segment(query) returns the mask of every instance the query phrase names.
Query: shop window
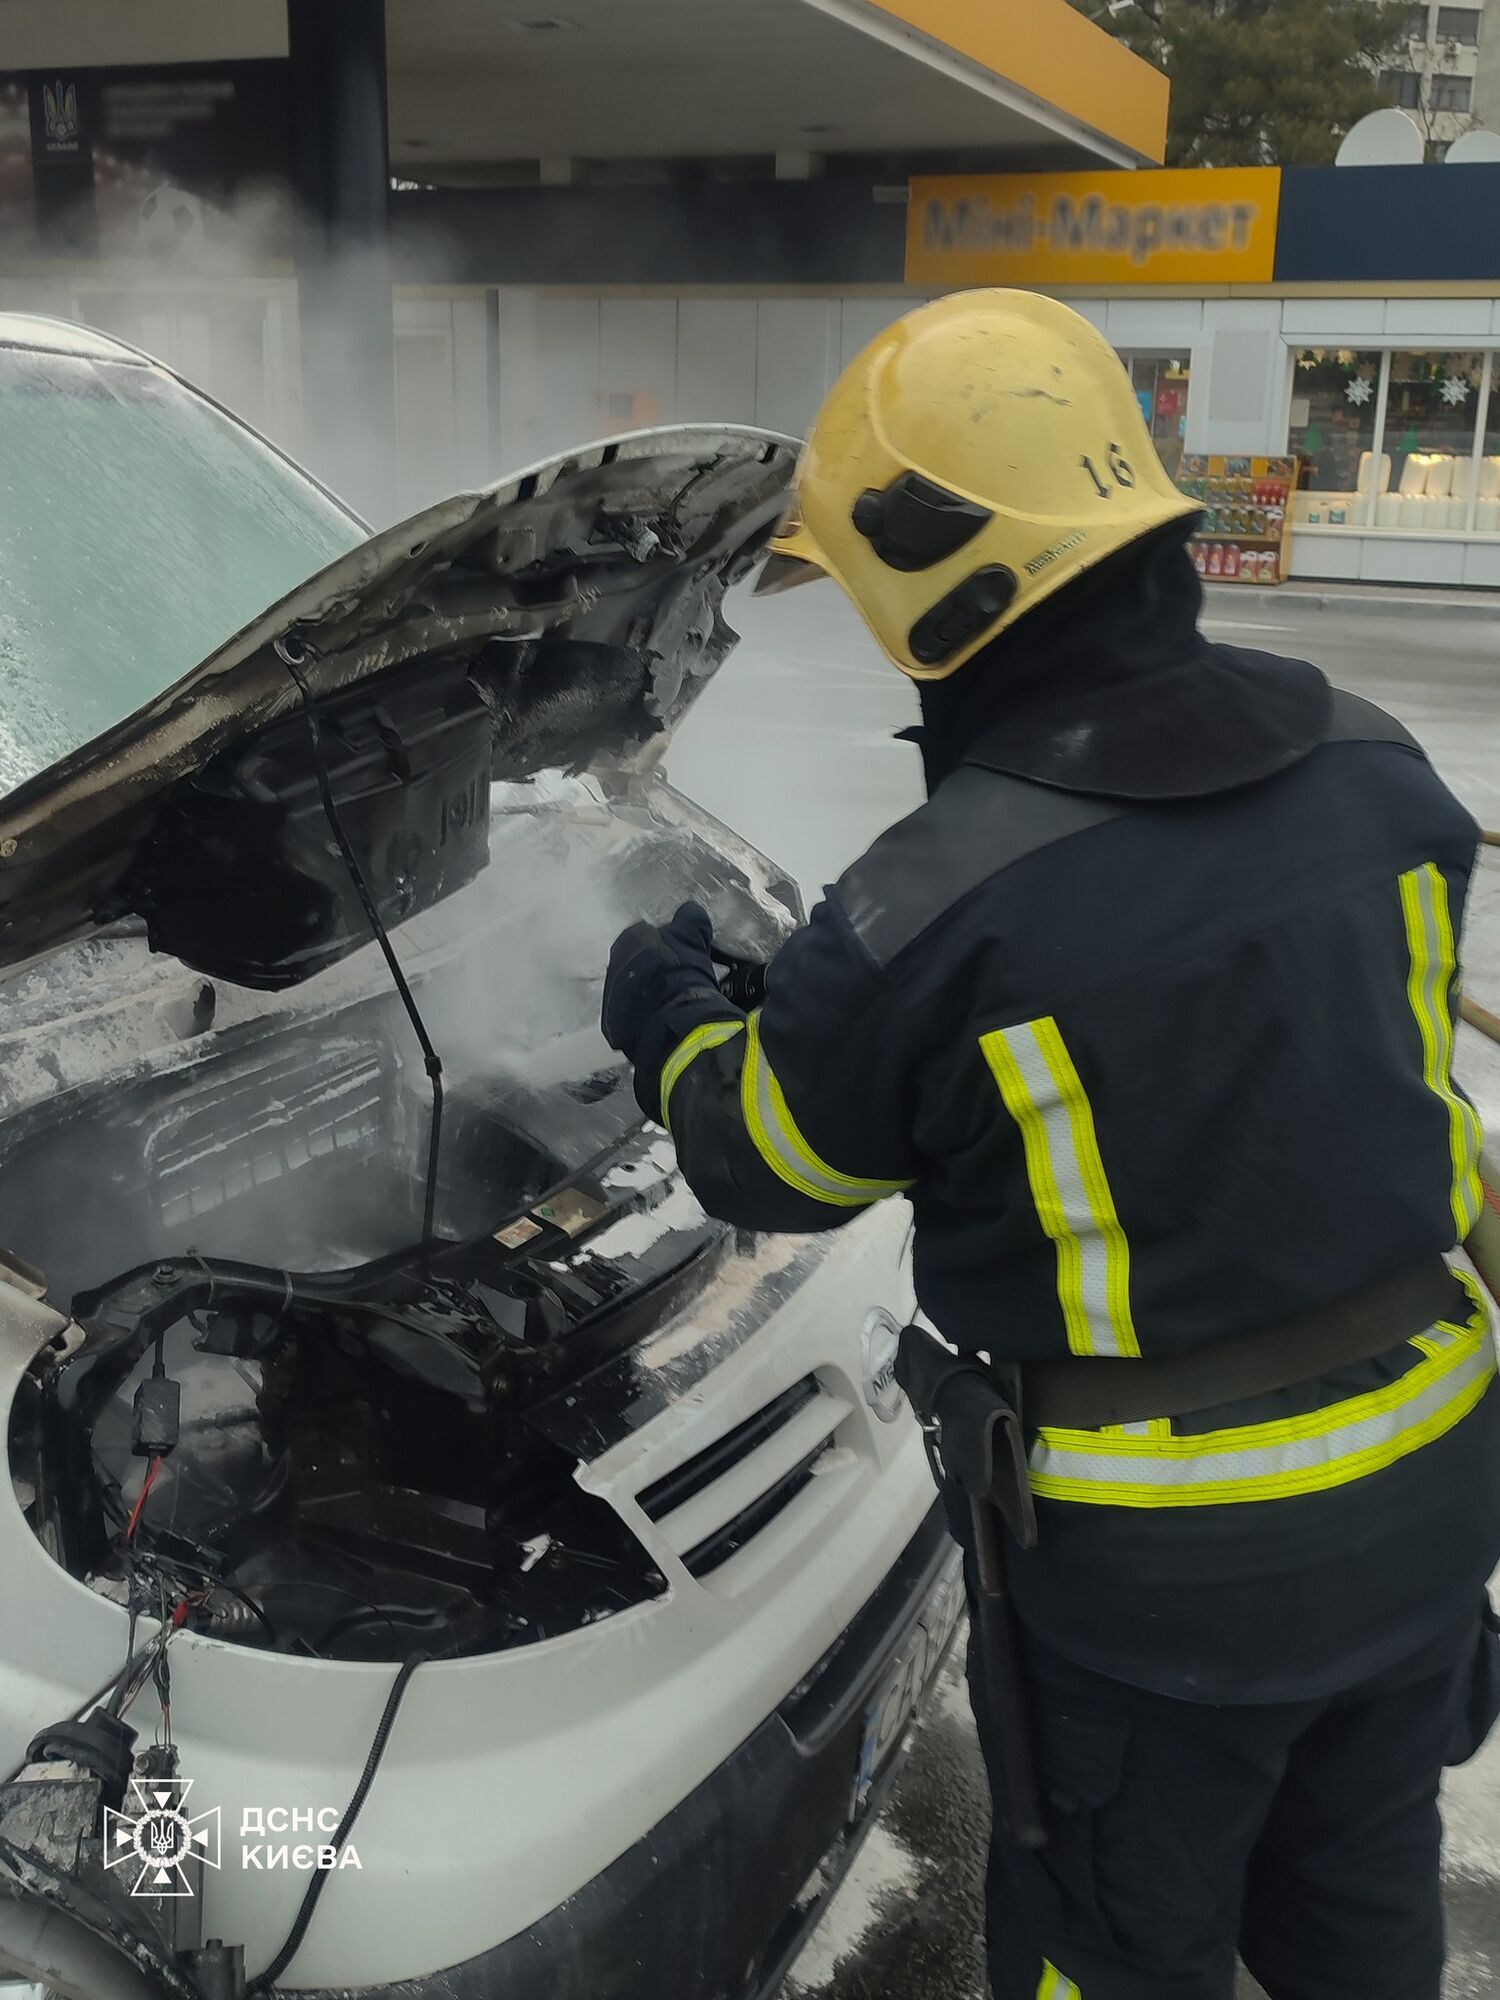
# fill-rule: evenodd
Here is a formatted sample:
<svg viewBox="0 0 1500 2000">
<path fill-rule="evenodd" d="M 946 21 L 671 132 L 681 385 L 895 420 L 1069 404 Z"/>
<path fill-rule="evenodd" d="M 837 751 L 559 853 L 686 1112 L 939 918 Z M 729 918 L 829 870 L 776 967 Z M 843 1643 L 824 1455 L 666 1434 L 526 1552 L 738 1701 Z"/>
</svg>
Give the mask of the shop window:
<svg viewBox="0 0 1500 2000">
<path fill-rule="evenodd" d="M 1438 75 L 1431 79 L 1431 105 L 1434 112 L 1468 113 L 1471 107 L 1473 78 L 1468 77 Z"/>
<path fill-rule="evenodd" d="M 1191 370 L 1187 353 L 1135 353 L 1123 354 L 1147 426 L 1169 476 L 1176 481 L 1181 465 Z"/>
<path fill-rule="evenodd" d="M 1482 351 L 1405 350 L 1383 353 L 1302 349 L 1296 355 L 1289 445 L 1304 461 L 1293 518 L 1313 526 L 1374 528 L 1388 531 L 1462 533 L 1470 526 L 1500 533 L 1500 441 L 1483 432 L 1484 452 L 1476 457 L 1476 431 L 1489 400 L 1490 368 Z M 1494 502 L 1493 522 L 1489 506 L 1478 512 L 1481 499 Z"/>
<path fill-rule="evenodd" d="M 1407 109 L 1418 109 L 1421 105 L 1421 76 L 1415 70 L 1386 70 L 1381 73 L 1381 87 L 1395 106 Z"/>
<path fill-rule="evenodd" d="M 1295 356 L 1289 447 L 1303 462 L 1300 486 L 1307 492 L 1323 496 L 1315 511 L 1321 525 L 1352 525 L 1362 485 L 1369 491 L 1382 356 L 1378 351 L 1320 348 L 1299 350 Z M 1303 505 L 1298 508 L 1304 518 L 1314 518 Z"/>
<path fill-rule="evenodd" d="M 1482 12 L 1478 8 L 1459 6 L 1441 6 L 1438 11 L 1437 24 L 1437 39 L 1450 40 L 1471 46 L 1478 44 Z"/>
<path fill-rule="evenodd" d="M 1391 355 L 1383 454 L 1390 464 L 1389 490 L 1377 502 L 1376 525 L 1451 530 L 1465 527 L 1471 486 L 1476 410 L 1484 373 L 1482 354 L 1470 352 L 1399 351 Z"/>
</svg>

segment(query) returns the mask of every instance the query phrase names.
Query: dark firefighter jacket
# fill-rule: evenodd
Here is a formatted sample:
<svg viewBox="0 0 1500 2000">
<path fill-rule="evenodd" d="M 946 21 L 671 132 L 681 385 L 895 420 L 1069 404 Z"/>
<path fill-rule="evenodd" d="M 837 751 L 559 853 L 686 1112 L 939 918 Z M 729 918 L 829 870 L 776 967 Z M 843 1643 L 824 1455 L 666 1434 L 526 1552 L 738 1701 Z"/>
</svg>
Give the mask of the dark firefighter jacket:
<svg viewBox="0 0 1500 2000">
<path fill-rule="evenodd" d="M 684 1172 L 709 1212 L 755 1229 L 804 1231 L 834 1227 L 892 1194 L 912 1202 L 918 1300 L 951 1342 L 998 1357 L 1151 1356 L 1230 1339 L 1338 1298 L 1462 1239 L 1478 1213 L 1478 1117 L 1451 1077 L 1460 932 L 1477 831 L 1405 732 L 1367 702 L 1336 696 L 1321 744 L 1261 781 L 1190 798 L 1108 799 L 1010 774 L 983 734 L 918 811 L 889 831 L 839 881 L 770 965 L 765 1005 L 747 1018 L 710 997 L 661 1070 L 661 1102 Z M 1475 1291 L 1471 1316 L 1422 1330 L 1387 1356 L 1248 1405 L 1110 1431 L 1042 1431 L 1030 1441 L 1041 1540 L 1012 1567 L 1022 1614 L 1056 1646 L 1100 1670 L 1198 1698 L 1278 1700 L 1336 1687 L 1411 1652 L 1478 1594 L 1500 1548 L 1500 1406 L 1486 1316 Z"/>
</svg>

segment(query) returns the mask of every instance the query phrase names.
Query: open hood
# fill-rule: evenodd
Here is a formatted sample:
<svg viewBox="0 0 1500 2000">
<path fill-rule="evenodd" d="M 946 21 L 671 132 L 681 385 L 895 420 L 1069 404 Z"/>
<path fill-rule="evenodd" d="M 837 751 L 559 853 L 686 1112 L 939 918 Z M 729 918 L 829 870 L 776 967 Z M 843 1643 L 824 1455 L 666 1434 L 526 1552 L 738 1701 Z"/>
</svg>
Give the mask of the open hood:
<svg viewBox="0 0 1500 2000">
<path fill-rule="evenodd" d="M 488 859 L 489 782 L 561 767 L 623 782 L 659 757 L 676 722 L 736 641 L 719 614 L 724 591 L 753 568 L 782 509 L 799 448 L 792 440 L 745 427 L 682 427 L 634 434 L 559 457 L 483 492 L 455 496 L 368 540 L 285 597 L 146 707 L 0 800 L 0 968 L 12 967 L 95 930 L 139 918 L 156 946 L 209 973 L 261 988 L 293 985 L 369 941 L 370 928 L 327 818 L 329 796 L 384 923 L 399 923 L 471 880 Z"/>
</svg>

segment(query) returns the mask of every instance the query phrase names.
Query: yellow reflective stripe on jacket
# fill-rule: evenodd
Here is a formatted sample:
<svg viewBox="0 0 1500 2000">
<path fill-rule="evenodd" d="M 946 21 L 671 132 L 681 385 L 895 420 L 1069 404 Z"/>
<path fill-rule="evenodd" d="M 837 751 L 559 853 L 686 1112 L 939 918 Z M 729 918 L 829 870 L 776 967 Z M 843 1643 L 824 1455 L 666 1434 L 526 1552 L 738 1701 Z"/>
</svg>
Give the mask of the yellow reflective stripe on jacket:
<svg viewBox="0 0 1500 2000">
<path fill-rule="evenodd" d="M 1428 863 L 1398 878 L 1410 957 L 1407 993 L 1422 1044 L 1424 1081 L 1447 1109 L 1452 1170 L 1451 1206 L 1457 1242 L 1467 1237 L 1484 1204 L 1477 1162 L 1483 1137 L 1477 1112 L 1452 1086 L 1450 1075 L 1453 1041 L 1450 987 L 1458 966 L 1445 877 L 1435 864 Z"/>
<path fill-rule="evenodd" d="M 1081 1991 L 1077 1984 L 1058 1971 L 1050 1961 L 1044 1960 L 1042 1973 L 1037 1990 L 1036 2000 L 1082 2000 Z"/>
<path fill-rule="evenodd" d="M 765 1056 L 759 1030 L 758 1009 L 749 1016 L 742 1075 L 742 1110 L 746 1128 L 762 1160 L 780 1179 L 807 1197 L 833 1205 L 852 1208 L 867 1205 L 912 1186 L 910 1181 L 861 1178 L 843 1174 L 823 1161 L 805 1140 L 788 1108 L 782 1088 Z"/>
<path fill-rule="evenodd" d="M 676 1047 L 663 1066 L 659 1088 L 663 1124 L 670 1130 L 669 1106 L 671 1094 L 682 1075 L 696 1057 L 705 1051 L 722 1045 L 744 1030 L 744 1020 L 738 1019 L 706 1023 L 692 1030 Z"/>
<path fill-rule="evenodd" d="M 1054 1018 L 1047 1017 L 1015 1027 L 991 1031 L 980 1038 L 980 1045 L 1006 1107 L 1021 1132 L 1031 1193 L 1041 1227 L 1055 1248 L 1058 1295 L 1070 1349 L 1074 1354 L 1122 1357 L 1141 1354 L 1130 1304 L 1130 1255 L 1099 1149 L 1091 1105 Z"/>
<path fill-rule="evenodd" d="M 1410 1343 L 1424 1355 L 1400 1380 L 1309 1414 L 1194 1435 L 1145 1437 L 1134 1432 L 1042 1428 L 1031 1454 L 1032 1485 L 1036 1494 L 1052 1499 L 1138 1508 L 1227 1504 L 1294 1497 L 1332 1488 L 1380 1471 L 1447 1432 L 1475 1407 L 1495 1378 L 1496 1364 L 1487 1311 L 1471 1281 L 1463 1278 L 1476 1307 L 1467 1326 L 1445 1322 Z"/>
</svg>

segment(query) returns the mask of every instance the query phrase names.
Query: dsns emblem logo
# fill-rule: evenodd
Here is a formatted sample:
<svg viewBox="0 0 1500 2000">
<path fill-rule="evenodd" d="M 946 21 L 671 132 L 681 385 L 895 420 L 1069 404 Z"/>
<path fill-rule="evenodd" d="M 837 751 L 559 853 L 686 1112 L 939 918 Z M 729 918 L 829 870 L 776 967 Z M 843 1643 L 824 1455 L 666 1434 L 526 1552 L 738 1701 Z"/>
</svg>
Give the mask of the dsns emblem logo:
<svg viewBox="0 0 1500 2000">
<path fill-rule="evenodd" d="M 887 1311 L 877 1308 L 866 1319 L 861 1333 L 862 1387 L 866 1403 L 881 1422 L 891 1423 L 898 1417 L 905 1395 L 896 1379 L 896 1359 L 901 1328 Z"/>
<path fill-rule="evenodd" d="M 130 1895 L 152 1897 L 190 1897 L 194 1891 L 184 1863 L 195 1859 L 212 1868 L 220 1868 L 220 1808 L 189 1816 L 185 1806 L 192 1779 L 131 1779 L 132 1809 L 120 1813 L 106 1807 L 104 1830 L 105 1868 L 126 1868 L 131 1875 Z"/>
</svg>

